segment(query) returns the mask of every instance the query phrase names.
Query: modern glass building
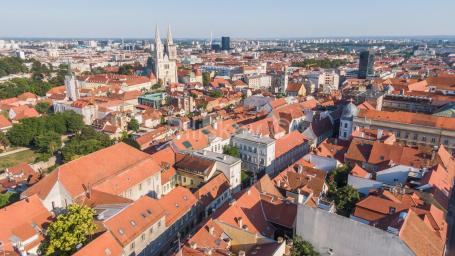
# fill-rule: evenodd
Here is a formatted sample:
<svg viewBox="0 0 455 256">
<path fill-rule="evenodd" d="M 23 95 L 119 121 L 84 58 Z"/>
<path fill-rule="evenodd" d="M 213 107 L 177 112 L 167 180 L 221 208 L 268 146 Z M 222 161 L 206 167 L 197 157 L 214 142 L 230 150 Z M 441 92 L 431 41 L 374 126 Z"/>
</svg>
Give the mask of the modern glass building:
<svg viewBox="0 0 455 256">
<path fill-rule="evenodd" d="M 231 46 L 230 45 L 230 37 L 222 37 L 221 42 L 222 40 L 222 50 L 230 50 Z"/>
<path fill-rule="evenodd" d="M 375 56 L 373 51 L 362 51 L 361 53 L 360 51 L 359 62 L 358 79 L 367 79 L 365 78 L 370 77 L 374 76 L 374 60 Z"/>
</svg>

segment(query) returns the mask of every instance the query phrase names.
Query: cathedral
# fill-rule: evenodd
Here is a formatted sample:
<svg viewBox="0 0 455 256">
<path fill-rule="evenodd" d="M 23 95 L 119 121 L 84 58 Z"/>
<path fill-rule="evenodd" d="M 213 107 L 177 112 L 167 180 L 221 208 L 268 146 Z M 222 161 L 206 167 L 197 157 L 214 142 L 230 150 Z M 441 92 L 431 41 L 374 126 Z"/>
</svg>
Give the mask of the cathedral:
<svg viewBox="0 0 455 256">
<path fill-rule="evenodd" d="M 169 26 L 167 38 L 165 45 L 162 43 L 158 26 L 157 25 L 155 36 L 155 60 L 154 67 L 155 73 L 157 80 L 162 82 L 163 85 L 165 85 L 178 82 L 177 71 L 177 48 L 173 41 L 171 30 L 170 26 Z"/>
</svg>

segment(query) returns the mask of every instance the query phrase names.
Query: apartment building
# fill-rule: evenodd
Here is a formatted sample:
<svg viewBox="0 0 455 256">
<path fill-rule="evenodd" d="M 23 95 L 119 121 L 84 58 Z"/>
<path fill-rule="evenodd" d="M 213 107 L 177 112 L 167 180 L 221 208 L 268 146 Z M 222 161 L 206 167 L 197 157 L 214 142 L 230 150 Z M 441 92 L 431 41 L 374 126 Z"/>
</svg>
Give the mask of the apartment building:
<svg viewBox="0 0 455 256">
<path fill-rule="evenodd" d="M 372 110 L 367 110 L 361 109 L 357 116 L 353 118 L 353 127 L 380 129 L 384 131 L 394 133 L 398 142 L 403 142 L 410 146 L 415 146 L 419 145 L 424 146 L 437 147 L 442 144 L 453 154 L 455 153 L 455 123 L 451 118 L 434 116 L 430 115 L 406 112 L 391 112 Z"/>
</svg>

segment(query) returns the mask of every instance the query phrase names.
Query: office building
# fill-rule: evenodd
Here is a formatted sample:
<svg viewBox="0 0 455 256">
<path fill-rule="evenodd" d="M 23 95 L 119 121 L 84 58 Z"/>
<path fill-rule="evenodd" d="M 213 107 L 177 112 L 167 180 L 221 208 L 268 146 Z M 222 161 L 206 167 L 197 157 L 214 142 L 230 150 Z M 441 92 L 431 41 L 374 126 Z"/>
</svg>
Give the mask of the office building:
<svg viewBox="0 0 455 256">
<path fill-rule="evenodd" d="M 362 51 L 361 53 L 360 51 L 359 61 L 359 65 L 358 78 L 361 79 L 367 79 L 365 78 L 370 77 L 374 76 L 374 60 L 375 56 L 373 51 Z"/>
</svg>

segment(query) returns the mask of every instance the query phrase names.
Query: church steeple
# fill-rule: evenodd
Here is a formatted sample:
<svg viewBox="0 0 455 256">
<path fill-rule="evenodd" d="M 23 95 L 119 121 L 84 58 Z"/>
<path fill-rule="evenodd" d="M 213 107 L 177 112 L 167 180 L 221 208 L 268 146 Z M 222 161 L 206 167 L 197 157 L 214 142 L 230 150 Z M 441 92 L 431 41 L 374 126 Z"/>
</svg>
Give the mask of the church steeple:
<svg viewBox="0 0 455 256">
<path fill-rule="evenodd" d="M 155 46 L 157 49 L 158 45 L 162 44 L 161 43 L 161 39 L 158 25 L 156 25 L 155 38 Z"/>
<path fill-rule="evenodd" d="M 173 39 L 171 30 L 171 26 L 169 23 L 168 27 L 167 42 L 168 45 L 173 45 Z"/>
</svg>

